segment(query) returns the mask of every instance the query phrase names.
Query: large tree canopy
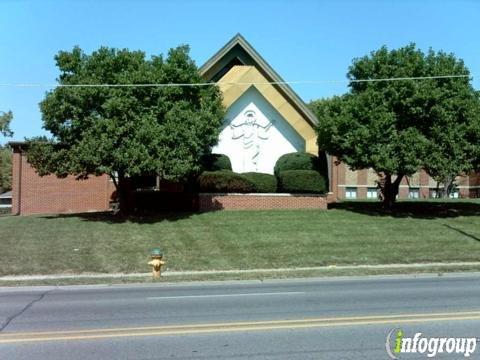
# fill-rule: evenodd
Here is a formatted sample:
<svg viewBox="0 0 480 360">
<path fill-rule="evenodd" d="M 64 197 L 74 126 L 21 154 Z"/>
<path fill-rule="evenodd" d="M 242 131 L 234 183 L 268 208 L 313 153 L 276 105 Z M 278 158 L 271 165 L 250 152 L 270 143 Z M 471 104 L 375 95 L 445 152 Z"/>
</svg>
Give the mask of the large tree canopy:
<svg viewBox="0 0 480 360">
<path fill-rule="evenodd" d="M 189 56 L 189 50 L 186 45 L 170 50 L 167 57 L 157 56 L 147 59 L 144 52 L 112 49 L 103 47 L 89 55 L 76 46 L 71 52 L 61 51 L 55 58 L 61 74 L 58 79 L 60 86 L 49 92 L 40 104 L 45 128 L 53 134 L 53 139 L 47 142 L 42 139 L 30 139 L 28 159 L 41 175 L 54 173 L 61 177 L 70 174 L 83 178 L 91 174 L 110 174 L 115 181 L 120 198 L 120 207 L 124 212 L 125 179 L 133 175 L 156 174 L 166 179 L 179 180 L 198 170 L 198 158 L 216 144 L 224 113 L 221 101 L 221 94 L 216 86 L 128 86 L 132 84 L 185 84 L 202 82 L 196 66 Z M 73 85 L 125 84 L 121 87 L 75 86 Z"/>
<path fill-rule="evenodd" d="M 389 50 L 385 47 L 361 58 L 354 59 L 348 73 L 350 91 L 345 95 L 325 100 L 314 101 L 311 105 L 319 120 L 318 133 L 318 145 L 353 169 L 373 168 L 382 178 L 381 187 L 385 205 L 389 207 L 394 203 L 402 177 L 411 175 L 423 167 L 434 176 L 443 177 L 446 173 L 455 175 L 472 170 L 479 155 L 479 98 L 470 84 L 469 72 L 463 62 L 451 54 L 431 50 L 426 54 L 411 44 L 397 50 Z M 443 76 L 461 75 L 466 77 L 383 81 L 360 81 L 356 80 Z"/>
</svg>

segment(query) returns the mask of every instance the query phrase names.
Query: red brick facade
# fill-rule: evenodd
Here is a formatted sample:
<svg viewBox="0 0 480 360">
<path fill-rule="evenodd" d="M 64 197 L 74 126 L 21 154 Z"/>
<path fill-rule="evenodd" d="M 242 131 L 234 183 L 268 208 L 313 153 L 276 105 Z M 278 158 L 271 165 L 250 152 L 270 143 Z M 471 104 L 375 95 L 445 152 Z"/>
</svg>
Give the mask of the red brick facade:
<svg viewBox="0 0 480 360">
<path fill-rule="evenodd" d="M 12 188 L 12 213 L 21 215 L 42 214 L 74 213 L 109 210 L 114 189 L 114 185 L 107 175 L 97 177 L 93 176 L 86 180 L 77 180 L 72 175 L 62 180 L 53 175 L 40 177 L 26 160 L 26 156 L 22 151 L 21 146 L 14 146 Z M 367 170 L 347 173 L 347 168 L 344 164 L 335 162 L 335 158 L 332 158 L 330 176 L 330 186 L 332 192 L 327 195 L 262 194 L 198 194 L 184 202 L 189 209 L 202 211 L 221 210 L 272 209 L 327 209 L 328 204 L 338 199 L 346 198 L 346 189 L 355 187 L 358 199 L 367 198 L 367 190 L 375 186 L 372 179 Z M 403 179 L 399 191 L 399 198 L 409 198 L 410 188 L 417 189 L 419 199 L 429 199 L 432 188 L 432 181 L 424 171 L 420 171 L 418 176 L 407 179 Z M 459 178 L 458 197 L 478 197 L 480 193 L 480 175 L 473 174 L 467 177 Z M 176 209 L 175 204 L 180 199 L 176 197 L 162 203 L 170 209 Z"/>
<path fill-rule="evenodd" d="M 24 215 L 38 214 L 75 213 L 95 211 L 103 211 L 108 210 L 111 196 L 114 190 L 114 186 L 107 175 L 97 177 L 93 176 L 86 180 L 77 180 L 72 176 L 62 179 L 52 175 L 40 177 L 27 161 L 25 155 L 20 148 L 15 148 L 13 156 L 12 199 L 12 213 Z"/>
<path fill-rule="evenodd" d="M 375 181 L 378 177 L 369 170 L 364 169 L 353 172 L 348 170 L 348 167 L 342 163 L 335 162 L 336 158 L 332 157 L 331 180 L 331 190 L 335 195 L 336 199 L 343 199 L 347 198 L 347 189 L 349 195 L 356 193 L 356 199 L 364 199 L 368 198 L 367 193 L 370 189 L 376 189 L 377 185 Z M 401 182 L 398 197 L 401 199 L 413 198 L 418 199 L 428 199 L 433 197 L 436 190 L 437 184 L 423 169 L 417 173 L 410 177 L 404 177 Z M 462 198 L 476 198 L 480 197 L 480 174 L 473 173 L 467 176 L 459 176 L 456 180 L 456 192 L 455 197 Z"/>
<path fill-rule="evenodd" d="M 72 176 L 60 179 L 53 175 L 41 177 L 36 173 L 34 169 L 27 161 L 25 154 L 21 151 L 21 146 L 14 147 L 12 188 L 13 194 L 12 213 L 22 215 L 76 213 L 108 210 L 114 190 L 114 186 L 107 175 L 97 177 L 93 176 L 86 180 L 77 180 Z M 195 200 L 184 201 L 184 205 L 191 210 L 208 211 L 217 210 L 278 209 L 327 209 L 327 204 L 335 199 L 333 194 L 325 195 L 261 194 L 206 194 L 202 193 L 194 196 Z M 173 203 L 180 198 L 167 198 L 167 204 L 172 204 L 171 209 L 176 209 Z"/>
<path fill-rule="evenodd" d="M 198 206 L 200 211 L 225 210 L 256 210 L 279 209 L 326 209 L 329 202 L 333 200 L 333 194 L 326 195 L 296 194 L 213 194 L 201 193 L 199 196 Z"/>
</svg>

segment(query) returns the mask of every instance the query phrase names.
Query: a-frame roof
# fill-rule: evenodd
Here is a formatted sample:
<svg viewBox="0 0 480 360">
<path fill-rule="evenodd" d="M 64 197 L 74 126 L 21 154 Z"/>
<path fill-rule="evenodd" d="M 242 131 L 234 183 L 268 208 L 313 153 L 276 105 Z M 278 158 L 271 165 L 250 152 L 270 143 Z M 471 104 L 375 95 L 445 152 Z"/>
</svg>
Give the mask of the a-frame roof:
<svg viewBox="0 0 480 360">
<path fill-rule="evenodd" d="M 319 121 L 303 101 L 293 90 L 288 84 L 283 84 L 284 80 L 280 76 L 260 55 L 246 40 L 241 34 L 237 34 L 205 63 L 200 69 L 200 73 L 206 81 L 217 81 L 231 69 L 234 65 L 248 65 L 255 66 L 269 82 L 274 82 L 273 86 L 282 94 L 285 98 L 307 121 L 311 126 L 315 126 Z"/>
</svg>

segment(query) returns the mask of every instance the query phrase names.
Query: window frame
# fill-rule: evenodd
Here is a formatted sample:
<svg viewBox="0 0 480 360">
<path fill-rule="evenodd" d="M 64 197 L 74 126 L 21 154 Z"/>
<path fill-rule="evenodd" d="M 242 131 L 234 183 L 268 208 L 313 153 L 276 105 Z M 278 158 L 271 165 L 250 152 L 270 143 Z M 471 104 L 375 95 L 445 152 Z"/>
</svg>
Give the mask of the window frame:
<svg viewBox="0 0 480 360">
<path fill-rule="evenodd" d="M 356 187 L 346 187 L 345 190 L 345 198 L 348 199 L 357 199 L 358 197 L 358 188 Z M 354 192 L 355 196 L 353 197 L 349 195 L 353 194 Z"/>
</svg>

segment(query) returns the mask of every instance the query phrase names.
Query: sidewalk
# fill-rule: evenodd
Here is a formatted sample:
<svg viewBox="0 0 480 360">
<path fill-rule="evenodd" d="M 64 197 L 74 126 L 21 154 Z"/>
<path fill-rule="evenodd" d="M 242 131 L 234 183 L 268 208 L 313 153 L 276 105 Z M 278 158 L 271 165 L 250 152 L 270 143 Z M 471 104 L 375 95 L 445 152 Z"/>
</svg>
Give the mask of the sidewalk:
<svg viewBox="0 0 480 360">
<path fill-rule="evenodd" d="M 328 266 L 308 267 L 283 268 L 269 269 L 243 269 L 221 270 L 185 271 L 167 271 L 162 272 L 162 277 L 209 275 L 238 274 L 284 273 L 290 273 L 306 271 L 320 271 L 368 269 L 372 270 L 401 269 L 426 269 L 431 268 L 448 270 L 450 268 L 472 267 L 476 266 L 480 267 L 480 262 L 462 262 L 440 263 L 423 263 L 401 264 L 367 265 L 346 265 L 338 266 L 332 265 Z M 19 281 L 40 280 L 73 279 L 97 279 L 120 278 L 140 278 L 152 276 L 150 272 L 146 273 L 92 273 L 70 274 L 32 275 L 14 275 L 0 276 L 0 281 Z"/>
</svg>

